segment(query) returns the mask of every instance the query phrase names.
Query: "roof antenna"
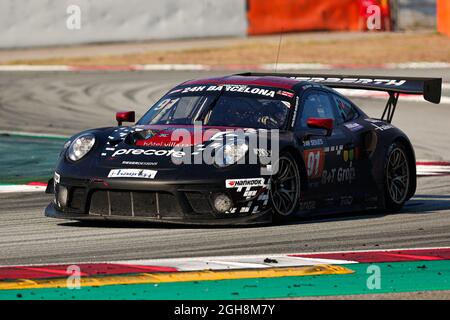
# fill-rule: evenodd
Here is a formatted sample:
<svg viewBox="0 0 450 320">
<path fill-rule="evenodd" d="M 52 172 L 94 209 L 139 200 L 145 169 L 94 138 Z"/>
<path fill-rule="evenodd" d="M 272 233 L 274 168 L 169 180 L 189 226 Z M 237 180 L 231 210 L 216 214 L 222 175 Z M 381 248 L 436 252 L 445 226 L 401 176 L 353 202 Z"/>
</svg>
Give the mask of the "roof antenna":
<svg viewBox="0 0 450 320">
<path fill-rule="evenodd" d="M 283 29 L 280 34 L 278 48 L 277 56 L 276 61 L 274 68 L 274 71 L 277 72 L 278 65 L 280 54 L 282 41 L 283 33 Z"/>
</svg>

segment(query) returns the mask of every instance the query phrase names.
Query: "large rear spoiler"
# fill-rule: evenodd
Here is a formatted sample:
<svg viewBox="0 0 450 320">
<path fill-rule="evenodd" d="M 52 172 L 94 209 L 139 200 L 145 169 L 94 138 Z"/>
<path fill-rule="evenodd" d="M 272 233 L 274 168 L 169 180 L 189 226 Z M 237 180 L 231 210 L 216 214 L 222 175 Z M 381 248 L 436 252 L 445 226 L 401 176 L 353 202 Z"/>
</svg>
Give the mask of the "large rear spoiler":
<svg viewBox="0 0 450 320">
<path fill-rule="evenodd" d="M 387 76 L 335 75 L 325 74 L 321 75 L 313 74 L 299 74 L 277 73 L 242 73 L 241 76 L 268 76 L 285 77 L 301 81 L 313 82 L 322 84 L 329 87 L 334 88 L 352 89 L 371 90 L 388 92 L 390 97 L 383 114 L 382 119 L 387 115 L 387 121 L 391 122 L 397 103 L 400 94 L 422 95 L 425 100 L 436 104 L 440 104 L 442 89 L 442 78 L 436 78 L 396 77 Z"/>
</svg>

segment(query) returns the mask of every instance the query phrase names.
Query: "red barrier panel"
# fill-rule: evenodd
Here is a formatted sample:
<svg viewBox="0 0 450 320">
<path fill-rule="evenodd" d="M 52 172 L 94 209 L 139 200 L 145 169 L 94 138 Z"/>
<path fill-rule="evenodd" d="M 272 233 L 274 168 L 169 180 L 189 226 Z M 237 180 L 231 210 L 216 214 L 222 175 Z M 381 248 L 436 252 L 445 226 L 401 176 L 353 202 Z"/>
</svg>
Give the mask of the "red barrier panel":
<svg viewBox="0 0 450 320">
<path fill-rule="evenodd" d="M 389 28 L 386 22 L 386 17 L 389 21 L 389 0 L 279 0 L 248 0 L 248 34 L 253 35 L 297 31 L 316 31 L 320 30 L 339 31 L 356 31 L 367 30 L 367 20 L 373 13 L 368 8 L 373 5 L 379 6 L 381 15 L 381 27 L 385 29 Z"/>
<path fill-rule="evenodd" d="M 450 1 L 446 0 L 438 0 L 437 5 L 438 26 L 438 30 L 439 32 L 447 35 L 450 36 Z"/>
</svg>

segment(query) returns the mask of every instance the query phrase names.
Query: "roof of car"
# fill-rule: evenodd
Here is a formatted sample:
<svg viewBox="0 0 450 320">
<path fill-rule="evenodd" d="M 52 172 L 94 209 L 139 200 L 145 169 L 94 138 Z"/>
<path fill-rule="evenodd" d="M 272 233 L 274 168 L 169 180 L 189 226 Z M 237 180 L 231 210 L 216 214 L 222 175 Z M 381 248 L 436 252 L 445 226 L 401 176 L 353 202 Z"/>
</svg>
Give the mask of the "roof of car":
<svg viewBox="0 0 450 320">
<path fill-rule="evenodd" d="M 301 81 L 293 79 L 283 77 L 269 76 L 249 76 L 234 75 L 230 76 L 226 76 L 209 78 L 193 80 L 189 80 L 181 85 L 202 85 L 207 84 L 222 85 L 226 84 L 233 85 L 256 85 L 263 86 L 274 87 L 282 89 L 292 90 L 294 86 L 300 83 Z"/>
</svg>

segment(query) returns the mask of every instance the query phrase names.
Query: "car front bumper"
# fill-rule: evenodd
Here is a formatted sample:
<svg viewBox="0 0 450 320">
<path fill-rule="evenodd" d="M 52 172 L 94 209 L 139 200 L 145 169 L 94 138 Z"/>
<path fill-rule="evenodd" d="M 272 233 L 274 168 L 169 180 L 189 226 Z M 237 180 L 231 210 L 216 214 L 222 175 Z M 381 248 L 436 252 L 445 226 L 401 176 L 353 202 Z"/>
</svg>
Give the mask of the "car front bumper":
<svg viewBox="0 0 450 320">
<path fill-rule="evenodd" d="M 243 225 L 267 223 L 272 221 L 267 184 L 263 186 L 235 188 L 226 188 L 223 180 L 181 181 L 146 181 L 134 179 L 74 179 L 60 176 L 57 183 L 49 182 L 50 187 L 47 191 L 55 194 L 55 199 L 45 210 L 45 215 L 49 217 L 77 220 L 95 220 L 130 221 L 187 224 L 225 225 Z M 232 208 L 225 213 L 218 212 L 214 204 L 214 197 L 220 194 L 228 196 L 232 201 Z"/>
</svg>

